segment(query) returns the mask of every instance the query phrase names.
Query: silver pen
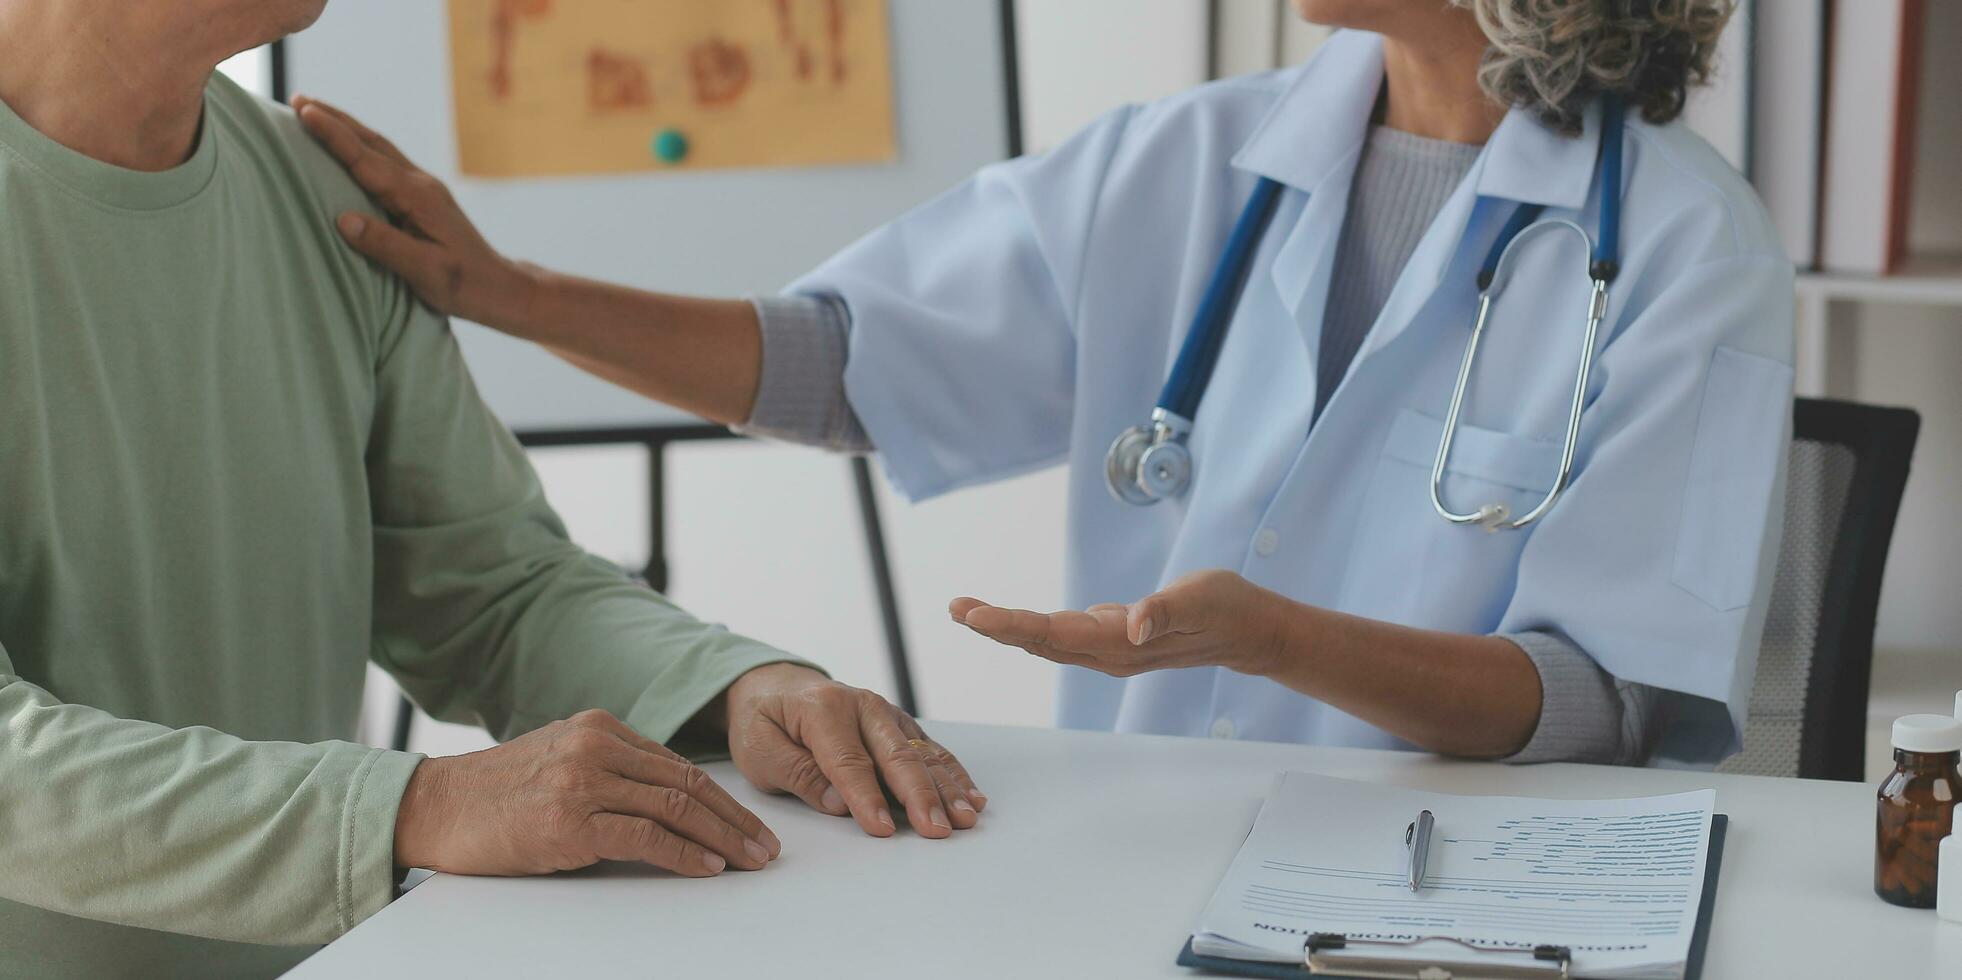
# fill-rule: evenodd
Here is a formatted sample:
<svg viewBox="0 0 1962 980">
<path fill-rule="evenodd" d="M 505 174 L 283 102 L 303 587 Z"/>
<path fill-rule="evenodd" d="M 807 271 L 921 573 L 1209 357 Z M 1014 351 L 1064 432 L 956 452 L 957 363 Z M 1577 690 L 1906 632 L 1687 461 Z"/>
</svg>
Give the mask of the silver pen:
<svg viewBox="0 0 1962 980">
<path fill-rule="evenodd" d="M 1422 811 L 1406 830 L 1406 841 L 1408 856 L 1408 887 L 1413 892 L 1420 890 L 1424 881 L 1431 837 L 1435 826 L 1434 814 L 1427 809 Z"/>
</svg>

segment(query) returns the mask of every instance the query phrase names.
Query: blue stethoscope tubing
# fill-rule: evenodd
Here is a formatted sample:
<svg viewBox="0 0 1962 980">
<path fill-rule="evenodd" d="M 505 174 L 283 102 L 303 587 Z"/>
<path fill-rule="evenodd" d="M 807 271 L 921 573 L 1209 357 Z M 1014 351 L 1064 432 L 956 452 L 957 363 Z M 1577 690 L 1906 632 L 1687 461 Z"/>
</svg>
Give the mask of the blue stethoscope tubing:
<svg viewBox="0 0 1962 980">
<path fill-rule="evenodd" d="M 1120 501 L 1146 506 L 1183 493 L 1190 482 L 1192 465 L 1185 441 L 1216 364 L 1252 266 L 1253 256 L 1278 206 L 1281 184 L 1263 176 L 1237 220 L 1219 264 L 1203 294 L 1192 325 L 1148 425 L 1133 428 L 1120 435 L 1107 454 L 1107 484 Z"/>
<path fill-rule="evenodd" d="M 1495 530 L 1524 528 L 1548 512 L 1569 484 L 1608 285 L 1617 275 L 1621 202 L 1624 107 L 1617 97 L 1605 96 L 1595 179 L 1599 192 L 1598 239 L 1570 220 L 1540 222 L 1543 206 L 1523 203 L 1508 219 L 1481 266 L 1476 281 L 1480 292 L 1477 316 L 1458 372 L 1431 476 L 1431 501 L 1438 515 L 1449 522 Z M 1442 485 L 1470 377 L 1490 316 L 1492 302 L 1503 288 L 1512 245 L 1530 235 L 1560 230 L 1576 233 L 1585 246 L 1592 289 L 1559 470 L 1549 490 L 1536 505 L 1515 519 L 1504 503 L 1489 503 L 1467 513 L 1452 511 L 1443 501 Z M 1127 429 L 1115 439 L 1106 457 L 1107 484 L 1117 500 L 1146 506 L 1184 493 L 1191 483 L 1192 461 L 1186 443 L 1251 270 L 1255 251 L 1275 213 L 1282 185 L 1261 177 L 1232 231 L 1148 424 Z"/>
</svg>

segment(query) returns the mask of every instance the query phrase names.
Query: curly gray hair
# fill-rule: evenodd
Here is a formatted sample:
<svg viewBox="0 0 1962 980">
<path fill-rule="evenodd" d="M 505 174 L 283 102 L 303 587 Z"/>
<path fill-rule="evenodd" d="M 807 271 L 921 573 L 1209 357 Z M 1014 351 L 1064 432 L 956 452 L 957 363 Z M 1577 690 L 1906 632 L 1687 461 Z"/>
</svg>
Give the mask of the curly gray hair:
<svg viewBox="0 0 1962 980">
<path fill-rule="evenodd" d="M 1709 80 L 1716 42 L 1736 7 L 1736 0 L 1450 0 L 1455 5 L 1470 9 L 1490 43 L 1479 72 L 1480 85 L 1496 100 L 1535 111 L 1548 125 L 1568 134 L 1578 134 L 1585 108 L 1602 92 L 1620 93 L 1630 108 L 1652 123 L 1665 123 L 1681 114 L 1689 89 Z"/>
</svg>

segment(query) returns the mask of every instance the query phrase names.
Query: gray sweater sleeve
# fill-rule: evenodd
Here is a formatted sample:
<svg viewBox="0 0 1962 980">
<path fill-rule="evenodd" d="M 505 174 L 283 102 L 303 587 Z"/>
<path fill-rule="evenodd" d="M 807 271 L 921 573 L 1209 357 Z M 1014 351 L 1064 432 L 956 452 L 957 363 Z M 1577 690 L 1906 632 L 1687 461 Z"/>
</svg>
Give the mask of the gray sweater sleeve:
<svg viewBox="0 0 1962 980">
<path fill-rule="evenodd" d="M 1662 725 L 1657 722 L 1664 702 L 1658 689 L 1616 679 L 1565 637 L 1551 632 L 1530 632 L 1503 637 L 1521 648 L 1534 663 L 1542 684 L 1542 705 L 1538 726 L 1525 747 L 1503 761 L 1521 763 L 1562 761 L 1624 765 L 1644 764 L 1652 753 Z"/>
<path fill-rule="evenodd" d="M 837 297 L 786 295 L 751 299 L 761 323 L 762 359 L 759 388 L 749 421 L 737 429 L 747 434 L 849 453 L 867 454 L 875 449 L 847 399 L 844 377 L 849 347 L 850 313 Z"/>
</svg>

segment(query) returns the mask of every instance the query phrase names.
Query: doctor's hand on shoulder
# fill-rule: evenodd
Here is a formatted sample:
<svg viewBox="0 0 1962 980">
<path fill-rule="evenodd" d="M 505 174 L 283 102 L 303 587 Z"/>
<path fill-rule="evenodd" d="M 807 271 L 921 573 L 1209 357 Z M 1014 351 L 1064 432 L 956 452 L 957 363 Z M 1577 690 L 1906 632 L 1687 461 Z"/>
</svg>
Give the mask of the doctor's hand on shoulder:
<svg viewBox="0 0 1962 980">
<path fill-rule="evenodd" d="M 760 870 L 782 853 L 778 837 L 701 769 L 604 710 L 590 710 L 476 754 L 424 760 L 413 773 L 397 814 L 394 864 L 471 875 L 522 876 L 582 868 L 602 860 L 637 861 L 690 877 L 713 876 L 728 868 Z M 761 790 L 793 794 L 825 814 L 851 817 L 869 835 L 888 838 L 897 830 L 886 796 L 889 789 L 917 833 L 935 839 L 972 826 L 986 801 L 956 758 L 924 734 L 916 721 L 872 692 L 851 688 L 799 664 L 761 666 L 741 676 L 693 724 L 727 729 L 730 752 L 739 771 Z"/>
<path fill-rule="evenodd" d="M 524 306 L 533 271 L 504 257 L 487 242 L 441 181 L 416 166 L 394 144 L 335 107 L 298 95 L 292 104 L 303 126 L 394 219 L 393 224 L 352 212 L 337 217 L 337 228 L 353 248 L 401 277 L 423 301 L 443 314 L 492 325 Z"/>
<path fill-rule="evenodd" d="M 761 341 L 755 313 L 748 301 L 668 296 L 559 273 L 505 257 L 481 234 L 443 182 L 419 167 L 392 143 L 341 110 L 303 95 L 291 102 L 303 126 L 386 213 L 387 221 L 358 210 L 337 215 L 336 228 L 351 248 L 398 276 L 422 301 L 444 315 L 466 319 L 542 347 L 578 368 L 697 416 L 727 425 L 747 421 L 760 378 Z"/>
</svg>

